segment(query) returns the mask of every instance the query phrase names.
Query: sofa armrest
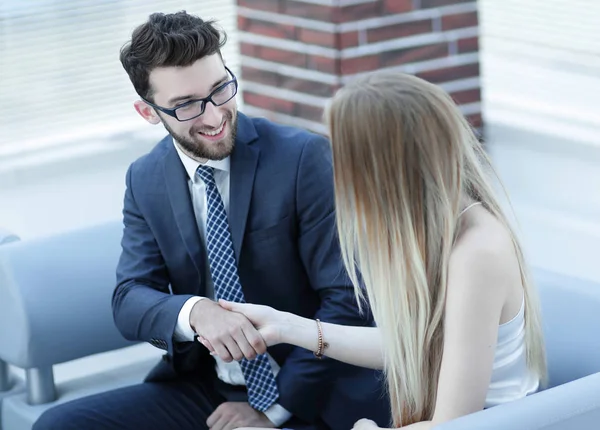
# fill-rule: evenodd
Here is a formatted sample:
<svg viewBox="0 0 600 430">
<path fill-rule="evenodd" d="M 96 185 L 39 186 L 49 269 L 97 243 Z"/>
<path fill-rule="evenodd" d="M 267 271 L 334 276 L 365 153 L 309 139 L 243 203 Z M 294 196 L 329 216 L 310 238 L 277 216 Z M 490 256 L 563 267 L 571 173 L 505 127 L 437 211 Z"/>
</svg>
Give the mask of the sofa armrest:
<svg viewBox="0 0 600 430">
<path fill-rule="evenodd" d="M 111 307 L 111 298 L 115 283 L 115 270 L 121 250 L 120 243 L 123 225 L 118 221 L 33 240 L 17 241 L 0 246 L 0 340 L 0 358 L 15 366 L 27 369 L 44 367 L 101 352 L 109 351 L 133 344 L 123 338 L 114 325 Z"/>
<path fill-rule="evenodd" d="M 1 228 L 0 229 L 0 245 L 17 241 L 20 239 L 17 235 L 13 233 L 8 230 Z"/>
<path fill-rule="evenodd" d="M 600 372 L 532 395 L 523 399 L 501 405 L 459 418 L 435 427 L 435 430 L 555 430 L 569 429 L 586 430 L 597 429 L 600 422 Z"/>
</svg>

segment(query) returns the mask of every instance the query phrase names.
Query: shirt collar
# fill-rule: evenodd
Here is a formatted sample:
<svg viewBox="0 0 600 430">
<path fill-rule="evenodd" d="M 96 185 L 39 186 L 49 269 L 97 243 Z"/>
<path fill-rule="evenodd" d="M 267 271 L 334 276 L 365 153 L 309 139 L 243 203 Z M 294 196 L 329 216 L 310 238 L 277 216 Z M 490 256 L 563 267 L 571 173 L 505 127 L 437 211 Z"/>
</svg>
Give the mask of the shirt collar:
<svg viewBox="0 0 600 430">
<path fill-rule="evenodd" d="M 173 139 L 173 143 L 180 159 L 189 177 L 193 181 L 198 180 L 196 173 L 197 169 L 201 165 L 212 167 L 217 170 L 223 171 L 228 173 L 230 169 L 230 158 L 229 156 L 222 160 L 208 160 L 204 163 L 201 163 L 193 159 L 186 154 L 182 151 L 178 144 L 177 145 Z"/>
</svg>

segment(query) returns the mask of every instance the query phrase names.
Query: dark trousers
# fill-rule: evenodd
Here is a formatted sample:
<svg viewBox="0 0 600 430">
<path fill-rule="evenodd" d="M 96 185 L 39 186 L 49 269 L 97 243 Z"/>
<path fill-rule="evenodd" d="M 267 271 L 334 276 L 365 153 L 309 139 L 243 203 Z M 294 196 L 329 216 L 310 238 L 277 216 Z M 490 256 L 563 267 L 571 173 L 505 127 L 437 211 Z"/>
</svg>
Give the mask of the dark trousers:
<svg viewBox="0 0 600 430">
<path fill-rule="evenodd" d="M 157 430 L 198 430 L 207 429 L 206 420 L 220 404 L 226 401 L 247 401 L 247 396 L 244 388 L 224 384 L 215 377 L 202 380 L 194 378 L 186 380 L 178 380 L 155 382 L 148 382 L 79 399 L 56 406 L 43 413 L 33 426 L 34 430 Z M 284 426 L 297 429 L 315 429 L 293 418 Z"/>
</svg>

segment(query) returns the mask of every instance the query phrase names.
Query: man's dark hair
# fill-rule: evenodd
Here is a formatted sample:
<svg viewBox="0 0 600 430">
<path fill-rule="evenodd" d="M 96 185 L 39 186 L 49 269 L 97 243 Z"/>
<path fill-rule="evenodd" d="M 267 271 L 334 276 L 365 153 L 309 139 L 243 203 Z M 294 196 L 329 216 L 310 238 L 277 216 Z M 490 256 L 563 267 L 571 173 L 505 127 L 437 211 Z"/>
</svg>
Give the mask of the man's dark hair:
<svg viewBox="0 0 600 430">
<path fill-rule="evenodd" d="M 131 40 L 122 47 L 120 55 L 120 60 L 136 91 L 140 97 L 152 101 L 152 92 L 149 81 L 150 72 L 157 67 L 163 67 L 178 66 L 183 67 L 191 65 L 199 59 L 217 53 L 221 54 L 220 50 L 224 45 L 227 38 L 225 32 L 218 30 L 214 25 L 214 21 L 205 21 L 198 17 L 182 11 L 173 14 L 153 13 L 149 18 L 147 22 L 139 26 L 133 31 Z"/>
</svg>

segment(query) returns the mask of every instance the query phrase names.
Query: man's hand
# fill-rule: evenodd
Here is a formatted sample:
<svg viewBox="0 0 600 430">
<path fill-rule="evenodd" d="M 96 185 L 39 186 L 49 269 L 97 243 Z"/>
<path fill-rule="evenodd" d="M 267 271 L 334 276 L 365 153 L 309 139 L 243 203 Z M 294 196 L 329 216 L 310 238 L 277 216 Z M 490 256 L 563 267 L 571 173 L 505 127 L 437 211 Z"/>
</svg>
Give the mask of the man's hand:
<svg viewBox="0 0 600 430">
<path fill-rule="evenodd" d="M 190 314 L 190 325 L 195 332 L 209 343 L 201 342 L 215 352 L 224 362 L 238 361 L 244 358 L 253 359 L 259 354 L 265 353 L 267 347 L 262 337 L 250 322 L 244 315 L 226 310 L 211 300 L 205 299 L 199 301 L 194 305 Z"/>
<path fill-rule="evenodd" d="M 210 430 L 231 430 L 243 427 L 249 427 L 274 428 L 273 423 L 261 412 L 255 410 L 246 402 L 224 402 L 208 418 L 206 424 Z"/>
<path fill-rule="evenodd" d="M 257 330 L 268 346 L 275 345 L 282 342 L 282 331 L 291 331 L 292 325 L 290 319 L 298 319 L 298 316 L 276 310 L 268 306 L 244 303 L 231 302 L 220 299 L 218 303 L 223 308 L 243 315 L 249 319 L 249 320 Z"/>
</svg>

